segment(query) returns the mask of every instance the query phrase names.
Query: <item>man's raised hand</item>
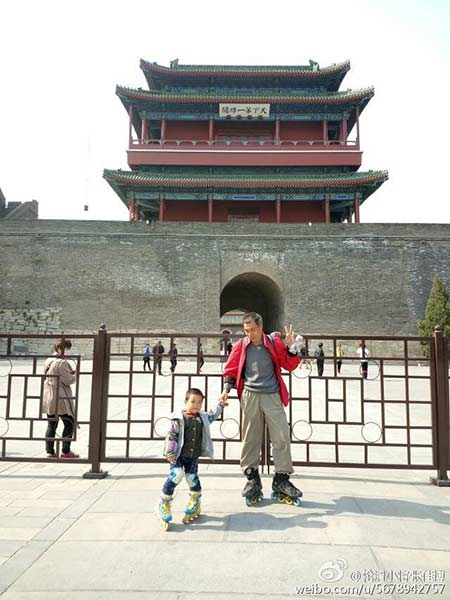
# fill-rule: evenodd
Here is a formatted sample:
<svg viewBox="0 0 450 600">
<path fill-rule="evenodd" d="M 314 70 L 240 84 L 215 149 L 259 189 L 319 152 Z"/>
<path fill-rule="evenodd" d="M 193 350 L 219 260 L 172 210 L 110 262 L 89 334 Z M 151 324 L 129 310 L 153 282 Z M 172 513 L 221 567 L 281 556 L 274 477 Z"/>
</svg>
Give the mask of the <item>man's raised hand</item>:
<svg viewBox="0 0 450 600">
<path fill-rule="evenodd" d="M 295 335 L 294 333 L 292 324 L 290 324 L 289 327 L 285 324 L 285 340 L 288 347 L 290 347 L 294 344 L 295 340 Z"/>
</svg>

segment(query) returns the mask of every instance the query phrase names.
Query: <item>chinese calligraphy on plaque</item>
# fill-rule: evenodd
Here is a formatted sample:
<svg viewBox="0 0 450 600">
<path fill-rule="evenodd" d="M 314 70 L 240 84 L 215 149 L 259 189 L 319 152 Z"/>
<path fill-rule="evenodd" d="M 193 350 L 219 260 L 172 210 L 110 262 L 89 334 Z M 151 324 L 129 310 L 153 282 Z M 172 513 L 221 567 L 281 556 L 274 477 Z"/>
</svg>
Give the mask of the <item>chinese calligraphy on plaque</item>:
<svg viewBox="0 0 450 600">
<path fill-rule="evenodd" d="M 266 118 L 270 116 L 270 104 L 239 104 L 219 103 L 219 117 L 239 117 L 246 118 L 250 117 L 255 118 L 261 117 Z"/>
</svg>

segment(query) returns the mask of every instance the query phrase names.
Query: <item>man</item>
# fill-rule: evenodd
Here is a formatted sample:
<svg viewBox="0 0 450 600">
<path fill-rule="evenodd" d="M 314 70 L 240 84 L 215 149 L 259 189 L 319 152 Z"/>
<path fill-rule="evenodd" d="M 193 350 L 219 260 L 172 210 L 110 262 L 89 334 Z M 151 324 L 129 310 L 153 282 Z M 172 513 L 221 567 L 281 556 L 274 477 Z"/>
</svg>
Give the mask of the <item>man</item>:
<svg viewBox="0 0 450 600">
<path fill-rule="evenodd" d="M 177 353 L 178 355 L 177 347 L 175 343 L 174 342 L 169 352 L 169 356 L 171 364 L 171 365 L 170 369 L 172 373 L 174 373 L 177 365 Z"/>
<path fill-rule="evenodd" d="M 201 343 L 199 343 L 198 350 L 197 363 L 198 361 L 198 373 L 200 373 L 205 361 L 204 360 L 203 348 Z"/>
<path fill-rule="evenodd" d="M 357 353 L 361 360 L 361 374 L 363 379 L 367 379 L 368 375 L 368 362 L 369 352 L 364 342 L 365 341 L 362 341 L 357 349 Z"/>
<path fill-rule="evenodd" d="M 323 376 L 324 367 L 324 363 L 325 357 L 323 349 L 323 343 L 319 343 L 318 346 L 317 350 L 315 351 L 315 355 L 316 359 L 318 376 L 321 377 Z"/>
<path fill-rule="evenodd" d="M 143 369 L 145 372 L 147 366 L 150 373 L 152 373 L 152 371 L 150 363 L 150 356 L 151 354 L 150 347 L 149 343 L 146 343 L 144 347 L 143 354 Z"/>
<path fill-rule="evenodd" d="M 155 363 L 154 367 L 154 371 L 158 370 L 159 375 L 162 375 L 162 355 L 163 355 L 165 351 L 164 347 L 161 342 L 162 341 L 158 341 L 152 349 L 152 352 Z"/>
<path fill-rule="evenodd" d="M 341 372 L 342 362 L 342 358 L 343 358 L 345 354 L 341 342 L 339 342 L 336 349 L 336 353 L 337 361 L 336 360 L 337 368 L 337 373 L 340 374 Z"/>
<path fill-rule="evenodd" d="M 248 480 L 242 494 L 247 498 L 258 499 L 262 489 L 258 468 L 260 460 L 264 422 L 268 425 L 272 445 L 275 470 L 272 486 L 274 492 L 291 498 L 299 498 L 303 494 L 289 480 L 289 475 L 293 473 L 293 467 L 290 446 L 290 429 L 283 406 L 287 406 L 289 402 L 289 395 L 285 384 L 281 376 L 281 367 L 291 372 L 298 366 L 299 362 L 297 345 L 302 338 L 295 340 L 292 326 L 286 328 L 286 343 L 281 340 L 281 334 L 268 336 L 263 332 L 262 316 L 254 312 L 248 312 L 243 318 L 244 338 L 235 343 L 224 369 L 224 389 L 220 398 L 226 405 L 229 391 L 236 386 L 242 409 L 242 432 L 243 440 L 240 465 Z"/>
</svg>

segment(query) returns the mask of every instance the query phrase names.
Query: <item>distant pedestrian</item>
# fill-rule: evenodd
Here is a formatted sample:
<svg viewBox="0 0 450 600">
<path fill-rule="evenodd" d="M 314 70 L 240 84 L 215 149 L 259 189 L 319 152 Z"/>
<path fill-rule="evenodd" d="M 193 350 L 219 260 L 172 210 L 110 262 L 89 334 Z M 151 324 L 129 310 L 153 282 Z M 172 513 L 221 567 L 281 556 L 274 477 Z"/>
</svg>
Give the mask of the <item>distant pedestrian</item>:
<svg viewBox="0 0 450 600">
<path fill-rule="evenodd" d="M 226 344 L 226 354 L 229 356 L 231 353 L 233 346 L 232 342 L 229 339 Z"/>
<path fill-rule="evenodd" d="M 151 355 L 151 351 L 149 343 L 148 343 L 144 345 L 143 354 L 143 368 L 144 372 L 146 370 L 146 366 L 148 366 L 149 373 L 153 371 L 152 370 L 150 362 Z"/>
<path fill-rule="evenodd" d="M 75 423 L 75 407 L 71 386 L 76 380 L 76 374 L 66 357 L 70 352 L 72 344 L 68 338 L 57 342 L 53 348 L 53 356 L 46 360 L 44 371 L 45 377 L 43 387 L 43 411 L 47 414 L 48 424 L 46 434 L 46 444 L 47 458 L 58 458 L 54 445 L 57 427 L 60 418 L 64 424 L 61 458 L 79 458 L 79 455 L 72 452 L 70 447 Z"/>
<path fill-rule="evenodd" d="M 198 352 L 198 373 L 200 373 L 202 366 L 203 368 L 204 362 L 204 357 L 203 352 L 202 345 L 203 344 L 199 343 Z"/>
<path fill-rule="evenodd" d="M 169 356 L 171 364 L 170 370 L 173 374 L 174 373 L 177 365 L 177 353 L 178 355 L 177 347 L 175 343 L 174 342 L 169 352 Z"/>
<path fill-rule="evenodd" d="M 339 342 L 336 349 L 336 354 L 337 360 L 336 362 L 338 375 L 339 374 L 341 373 L 342 362 L 342 358 L 344 355 L 344 351 L 342 347 L 342 344 Z"/>
<path fill-rule="evenodd" d="M 363 379 L 367 379 L 368 375 L 368 362 L 369 352 L 364 342 L 360 342 L 358 349 L 357 347 L 357 353 L 361 360 L 361 374 Z"/>
<path fill-rule="evenodd" d="M 315 355 L 316 359 L 318 376 L 321 377 L 323 376 L 325 356 L 323 350 L 323 343 L 319 343 L 318 346 L 317 350 L 315 351 Z"/>
<path fill-rule="evenodd" d="M 152 351 L 154 362 L 154 369 L 156 373 L 156 369 L 157 370 L 159 375 L 162 375 L 162 358 L 165 351 L 164 346 L 163 346 L 161 341 L 159 341 L 153 346 Z"/>
</svg>

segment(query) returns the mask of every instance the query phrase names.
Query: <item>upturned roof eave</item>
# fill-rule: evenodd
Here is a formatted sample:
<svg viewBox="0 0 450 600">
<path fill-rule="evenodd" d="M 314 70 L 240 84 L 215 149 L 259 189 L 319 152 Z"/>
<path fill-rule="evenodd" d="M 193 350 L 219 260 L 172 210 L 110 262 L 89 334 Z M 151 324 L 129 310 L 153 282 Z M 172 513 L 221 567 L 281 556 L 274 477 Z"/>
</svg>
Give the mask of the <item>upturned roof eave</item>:
<svg viewBox="0 0 450 600">
<path fill-rule="evenodd" d="M 347 187 L 365 185 L 381 184 L 388 179 L 388 171 L 378 171 L 358 172 L 341 176 L 328 177 L 324 176 L 303 176 L 295 175 L 288 177 L 281 177 L 260 175 L 254 178 L 250 176 L 238 176 L 228 177 L 221 175 L 206 174 L 202 176 L 193 176 L 189 174 L 166 175 L 142 173 L 133 171 L 111 170 L 105 169 L 103 174 L 104 178 L 117 184 L 127 184 L 139 186 L 164 187 L 171 187 L 196 189 L 212 187 L 230 188 L 237 187 L 253 187 L 257 189 L 266 189 L 283 187 L 288 188 Z"/>
<path fill-rule="evenodd" d="M 147 72 L 162 77 L 207 77 L 216 76 L 221 77 L 225 76 L 236 77 L 257 77 L 259 78 L 277 76 L 282 77 L 296 77 L 308 79 L 312 79 L 332 77 L 340 73 L 345 74 L 350 68 L 350 61 L 348 60 L 321 68 L 305 65 L 179 65 L 166 67 L 155 62 L 150 62 L 144 59 L 140 59 L 140 67 L 144 74 Z"/>
<path fill-rule="evenodd" d="M 131 103 L 135 102 L 156 103 L 201 104 L 236 103 L 245 103 L 264 102 L 276 104 L 321 105 L 332 105 L 347 104 L 357 102 L 366 104 L 374 95 L 374 87 L 364 88 L 342 92 L 334 92 L 319 94 L 299 94 L 295 95 L 277 94 L 244 95 L 238 94 L 189 94 L 157 92 L 116 85 L 116 93 L 126 108 Z"/>
</svg>

